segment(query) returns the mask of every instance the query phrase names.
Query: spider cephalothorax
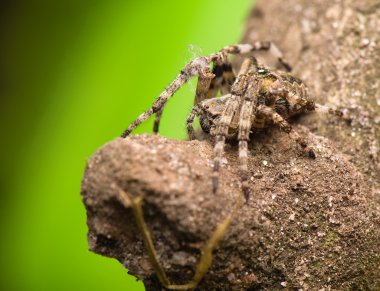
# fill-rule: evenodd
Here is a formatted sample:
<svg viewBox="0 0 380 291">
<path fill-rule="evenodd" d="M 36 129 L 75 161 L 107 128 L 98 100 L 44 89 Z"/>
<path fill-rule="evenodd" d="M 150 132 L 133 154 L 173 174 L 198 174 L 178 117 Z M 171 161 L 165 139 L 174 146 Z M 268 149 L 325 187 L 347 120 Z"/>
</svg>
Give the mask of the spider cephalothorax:
<svg viewBox="0 0 380 291">
<path fill-rule="evenodd" d="M 248 182 L 250 175 L 248 168 L 248 143 L 251 132 L 275 124 L 288 134 L 298 144 L 311 159 L 316 157 L 314 150 L 308 144 L 306 140 L 302 139 L 287 121 L 290 117 L 308 111 L 316 111 L 333 114 L 342 117 L 342 112 L 322 105 L 316 104 L 309 95 L 305 84 L 299 79 L 286 72 L 268 68 L 259 64 L 253 56 L 244 59 L 238 74 L 234 74 L 228 55 L 244 54 L 261 50 L 268 51 L 274 55 L 288 73 L 292 68 L 283 59 L 281 52 L 271 42 L 257 42 L 253 44 L 244 44 L 228 46 L 209 56 L 196 58 L 186 65 L 177 77 L 161 94 L 155 101 L 150 109 L 141 114 L 124 132 L 122 137 L 126 137 L 140 124 L 155 113 L 154 132 L 158 132 L 161 115 L 167 101 L 175 92 L 193 76 L 198 76 L 198 81 L 194 105 L 187 120 L 187 129 L 190 140 L 194 137 L 193 121 L 198 116 L 202 130 L 210 135 L 215 139 L 214 154 L 214 164 L 212 178 L 212 187 L 214 194 L 219 188 L 219 170 L 226 140 L 237 140 L 239 144 L 239 159 L 242 187 L 247 201 L 249 192 Z M 152 263 L 155 267 L 158 277 L 166 288 L 183 290 L 195 288 L 211 264 L 211 253 L 225 232 L 240 204 L 238 201 L 231 214 L 218 226 L 205 246 L 199 263 L 193 279 L 190 284 L 180 285 L 170 285 L 165 273 L 159 263 L 150 237 L 144 222 L 141 207 L 141 199 L 134 200 L 128 197 L 128 202 L 135 210 L 137 221 L 140 221 L 141 230 L 148 248 Z M 215 97 L 220 90 L 222 97 Z"/>
</svg>

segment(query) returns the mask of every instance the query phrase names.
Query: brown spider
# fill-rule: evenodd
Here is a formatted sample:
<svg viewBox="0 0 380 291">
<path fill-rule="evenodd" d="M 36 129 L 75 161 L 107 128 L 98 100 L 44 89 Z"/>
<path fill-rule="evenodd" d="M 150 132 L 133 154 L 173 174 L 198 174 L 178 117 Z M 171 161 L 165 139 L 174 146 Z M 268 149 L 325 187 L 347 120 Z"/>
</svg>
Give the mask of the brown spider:
<svg viewBox="0 0 380 291">
<path fill-rule="evenodd" d="M 194 106 L 187 120 L 187 128 L 190 140 L 194 137 L 193 123 L 195 116 L 199 118 L 202 130 L 215 138 L 216 142 L 214 148 L 214 163 L 212 180 L 213 192 L 217 192 L 219 184 L 219 170 L 226 140 L 239 140 L 239 157 L 242 185 L 242 189 L 247 200 L 249 193 L 248 183 L 249 175 L 247 162 L 248 158 L 248 145 L 249 135 L 252 130 L 264 128 L 273 125 L 277 125 L 289 135 L 291 139 L 295 140 L 307 154 L 311 158 L 315 158 L 315 152 L 298 134 L 286 120 L 291 117 L 306 111 L 317 111 L 329 113 L 342 117 L 342 112 L 315 103 L 308 94 L 305 84 L 299 79 L 285 72 L 268 68 L 258 63 L 255 57 L 249 57 L 245 59 L 237 76 L 233 72 L 231 64 L 228 58 L 229 53 L 236 55 L 263 50 L 268 51 L 275 56 L 285 69 L 289 72 L 292 68 L 283 59 L 282 54 L 272 42 L 257 42 L 253 44 L 243 44 L 228 46 L 209 56 L 197 58 L 188 63 L 178 76 L 161 94 L 156 100 L 152 107 L 139 116 L 125 131 L 121 137 L 126 137 L 140 124 L 155 113 L 154 132 L 157 133 L 162 112 L 167 101 L 175 92 L 193 76 L 198 76 L 198 81 Z M 220 89 L 223 96 L 219 98 L 215 97 Z M 212 72 L 209 68 L 213 62 Z"/>
<path fill-rule="evenodd" d="M 247 201 L 249 192 L 248 183 L 249 174 L 247 165 L 248 153 L 248 142 L 251 131 L 273 125 L 277 125 L 283 130 L 289 134 L 290 138 L 296 141 L 310 158 L 315 158 L 315 152 L 292 128 L 286 119 L 306 111 L 316 111 L 333 114 L 348 120 L 341 111 L 317 104 L 311 99 L 303 82 L 287 73 L 259 65 L 255 57 L 249 57 L 245 59 L 237 76 L 233 72 L 231 64 L 228 58 L 229 54 L 245 54 L 254 51 L 265 50 L 273 54 L 288 72 L 292 69 L 283 59 L 281 52 L 271 42 L 257 42 L 253 44 L 242 44 L 225 47 L 218 52 L 205 57 L 199 57 L 188 63 L 178 76 L 161 94 L 156 100 L 151 108 L 143 113 L 126 129 L 122 136 L 126 137 L 139 125 L 155 113 L 154 132 L 158 132 L 161 115 L 167 101 L 175 92 L 193 76 L 198 76 L 198 81 L 193 109 L 187 119 L 187 128 L 190 140 L 194 137 L 193 122 L 196 116 L 199 118 L 202 130 L 215 138 L 213 174 L 212 178 L 213 192 L 217 191 L 219 184 L 219 169 L 226 140 L 239 140 L 239 158 L 243 192 Z M 179 285 L 171 284 L 163 268 L 160 263 L 149 231 L 144 219 L 142 207 L 143 196 L 135 196 L 119 188 L 119 197 L 122 204 L 126 207 L 131 207 L 144 240 L 152 264 L 160 281 L 166 289 L 177 290 L 195 289 L 212 264 L 212 253 L 227 230 L 232 220 L 242 205 L 241 193 L 237 196 L 235 205 L 230 213 L 217 226 L 204 246 L 192 280 L 188 283 Z M 215 97 L 220 89 L 223 96 L 219 98 Z M 213 63 L 212 73 L 210 68 Z"/>
</svg>

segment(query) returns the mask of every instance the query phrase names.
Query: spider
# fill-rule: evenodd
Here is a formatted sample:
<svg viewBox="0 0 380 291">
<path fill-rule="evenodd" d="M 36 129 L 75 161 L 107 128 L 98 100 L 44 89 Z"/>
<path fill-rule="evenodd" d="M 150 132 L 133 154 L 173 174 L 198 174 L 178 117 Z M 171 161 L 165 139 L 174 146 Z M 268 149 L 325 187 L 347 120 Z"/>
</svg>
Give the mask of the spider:
<svg viewBox="0 0 380 291">
<path fill-rule="evenodd" d="M 170 283 L 165 271 L 159 262 L 151 236 L 144 219 L 142 207 L 143 196 L 135 196 L 119 188 L 119 199 L 126 208 L 131 207 L 145 244 L 153 267 L 160 281 L 165 288 L 172 290 L 182 290 L 195 289 L 210 267 L 212 262 L 212 253 L 226 232 L 233 218 L 241 207 L 244 193 L 245 201 L 248 201 L 249 193 L 248 181 L 249 177 L 248 164 L 248 142 L 252 131 L 276 125 L 288 134 L 303 150 L 310 158 L 315 159 L 316 155 L 314 151 L 308 144 L 292 127 L 287 120 L 291 117 L 307 111 L 315 111 L 332 114 L 351 122 L 349 118 L 345 117 L 342 112 L 314 102 L 308 93 L 306 85 L 299 79 L 289 74 L 291 67 L 284 59 L 279 49 L 272 42 L 256 42 L 252 44 L 239 44 L 225 47 L 218 52 L 208 56 L 196 58 L 187 64 L 176 78 L 161 94 L 155 101 L 150 109 L 141 114 L 122 134 L 123 138 L 127 137 L 133 130 L 152 115 L 156 114 L 153 130 L 158 133 L 160 121 L 165 104 L 176 91 L 194 76 L 198 76 L 198 80 L 194 105 L 187 119 L 187 129 L 190 140 L 194 138 L 193 122 L 197 115 L 203 131 L 215 138 L 213 171 L 212 178 L 212 189 L 215 194 L 219 187 L 219 170 L 226 140 L 239 140 L 239 159 L 242 187 L 242 191 L 236 198 L 235 205 L 232 210 L 217 226 L 204 246 L 192 280 L 186 284 L 178 285 Z M 233 55 L 247 54 L 254 51 L 268 51 L 275 56 L 286 72 L 269 68 L 258 63 L 256 58 L 252 56 L 245 58 L 237 75 L 233 71 L 228 56 Z M 217 99 L 218 90 L 223 96 Z"/>
<path fill-rule="evenodd" d="M 343 118 L 342 112 L 314 102 L 308 93 L 306 85 L 299 79 L 289 74 L 291 67 L 284 59 L 279 49 L 272 42 L 262 42 L 258 41 L 253 44 L 239 44 L 225 47 L 218 52 L 205 57 L 199 57 L 189 62 L 175 79 L 161 94 L 156 100 L 151 108 L 140 115 L 125 131 L 122 135 L 123 138 L 127 137 L 133 130 L 152 115 L 156 114 L 153 130 L 158 133 L 160 120 L 165 104 L 177 90 L 194 76 L 198 77 L 194 106 L 187 119 L 187 128 L 189 139 L 194 139 L 193 123 L 196 116 L 199 118 L 202 130 L 215 138 L 213 171 L 212 178 L 212 189 L 215 194 L 219 187 L 219 173 L 226 140 L 239 140 L 239 160 L 242 189 L 247 201 L 249 196 L 248 182 L 249 178 L 248 163 L 248 142 L 252 131 L 276 125 L 288 134 L 303 150 L 311 159 L 317 158 L 315 152 L 308 144 L 306 140 L 302 139 L 287 121 L 291 117 L 307 111 L 316 111 L 333 114 Z M 279 62 L 287 72 L 269 68 L 258 63 L 253 55 L 244 59 L 237 77 L 233 72 L 231 63 L 228 56 L 246 54 L 254 51 L 269 51 Z M 216 96 L 219 90 L 223 96 L 218 98 Z"/>
<path fill-rule="evenodd" d="M 279 49 L 272 42 L 262 42 L 258 41 L 253 44 L 240 44 L 225 47 L 218 52 L 205 57 L 196 58 L 187 64 L 171 84 L 163 91 L 150 108 L 139 116 L 122 134 L 123 138 L 127 137 L 133 130 L 152 115 L 156 114 L 153 129 L 154 133 L 158 133 L 160 119 L 166 103 L 177 90 L 194 76 L 198 76 L 198 80 L 193 108 L 187 119 L 187 129 L 190 140 L 194 138 L 193 123 L 196 115 L 199 119 L 202 130 L 215 138 L 213 171 L 212 178 L 212 191 L 216 193 L 219 186 L 219 171 L 224 149 L 224 145 L 227 140 L 239 140 L 239 156 L 242 190 L 236 199 L 235 205 L 223 221 L 219 223 L 204 246 L 192 280 L 186 284 L 179 285 L 171 284 L 159 262 L 151 236 L 144 219 L 142 207 L 143 196 L 135 196 L 119 188 L 119 199 L 124 206 L 132 208 L 152 264 L 160 281 L 165 288 L 173 290 L 182 290 L 195 289 L 212 264 L 212 251 L 216 248 L 242 204 L 243 194 L 248 202 L 249 193 L 248 180 L 249 176 L 248 165 L 248 142 L 252 131 L 276 125 L 288 134 L 303 150 L 312 159 L 316 158 L 315 152 L 308 144 L 292 127 L 287 120 L 291 117 L 306 111 L 315 111 L 332 114 L 350 121 L 341 111 L 315 103 L 308 93 L 306 85 L 299 79 L 289 74 L 291 67 L 284 59 Z M 255 57 L 246 57 L 236 77 L 233 71 L 228 55 L 242 55 L 261 50 L 268 51 L 274 55 L 287 72 L 269 68 L 258 63 Z M 216 97 L 219 90 L 223 96 Z"/>
</svg>

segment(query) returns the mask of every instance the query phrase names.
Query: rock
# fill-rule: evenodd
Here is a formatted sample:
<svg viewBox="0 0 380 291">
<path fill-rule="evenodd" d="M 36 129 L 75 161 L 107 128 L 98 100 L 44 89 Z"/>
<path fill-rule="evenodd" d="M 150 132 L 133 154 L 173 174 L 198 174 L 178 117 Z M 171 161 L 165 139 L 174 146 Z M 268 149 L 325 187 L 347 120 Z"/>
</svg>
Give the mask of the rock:
<svg viewBox="0 0 380 291">
<path fill-rule="evenodd" d="M 379 256 L 380 252 L 380 231 L 379 214 L 368 201 L 369 190 L 357 168 L 325 138 L 313 135 L 305 127 L 295 126 L 302 136 L 307 137 L 314 148 L 318 149 L 315 161 L 305 157 L 300 149 L 285 134 L 275 129 L 256 135 L 250 145 L 249 168 L 253 178 L 249 181 L 252 192 L 250 199 L 239 211 L 219 247 L 214 253 L 213 263 L 197 290 L 251 290 L 255 288 L 270 290 L 281 290 L 285 287 L 308 290 L 356 290 L 362 288 L 366 290 L 377 290 L 380 286 Z M 200 248 L 209 237 L 215 228 L 230 212 L 240 191 L 236 145 L 226 145 L 226 156 L 228 162 L 222 166 L 220 192 L 214 195 L 211 188 L 212 158 L 213 144 L 209 141 L 176 141 L 153 135 L 136 135 L 124 139 L 118 138 L 99 149 L 88 162 L 83 180 L 81 193 L 87 210 L 88 236 L 90 249 L 96 253 L 117 259 L 128 269 L 129 273 L 144 281 L 147 290 L 159 290 L 161 286 L 151 265 L 131 208 L 124 207 L 119 198 L 119 187 L 131 195 L 144 195 L 143 210 L 160 261 L 172 283 L 187 283 L 192 277 L 200 252 Z M 254 176 L 258 170 L 262 175 Z"/>
</svg>

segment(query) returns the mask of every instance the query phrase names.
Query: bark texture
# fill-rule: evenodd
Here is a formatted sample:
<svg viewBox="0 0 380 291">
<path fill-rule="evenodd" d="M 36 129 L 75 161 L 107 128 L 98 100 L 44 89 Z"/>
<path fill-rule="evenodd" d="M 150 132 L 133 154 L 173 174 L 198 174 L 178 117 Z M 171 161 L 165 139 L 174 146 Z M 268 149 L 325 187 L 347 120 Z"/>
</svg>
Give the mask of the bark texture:
<svg viewBox="0 0 380 291">
<path fill-rule="evenodd" d="M 294 75 L 303 79 L 318 102 L 346 109 L 353 118 L 351 127 L 331 117 L 311 114 L 294 121 L 295 127 L 317 151 L 317 160 L 310 160 L 289 140 L 286 134 L 274 129 L 256 135 L 250 145 L 249 169 L 252 176 L 250 183 L 252 190 L 251 199 L 241 209 L 214 255 L 213 265 L 199 286 L 198 290 L 380 290 L 380 171 L 378 152 L 380 130 L 380 1 L 273 0 L 258 2 L 250 14 L 242 42 L 253 42 L 257 40 L 272 40 L 278 45 L 294 68 Z M 131 209 L 123 207 L 118 198 L 118 186 L 132 195 L 144 195 L 144 213 L 160 260 L 173 283 L 185 283 L 190 280 L 199 257 L 202 244 L 208 239 L 218 223 L 230 212 L 240 187 L 237 159 L 237 145 L 229 144 L 226 148 L 226 159 L 221 170 L 221 191 L 215 196 L 211 192 L 212 141 L 177 141 L 150 135 L 138 135 L 123 139 L 117 139 L 103 146 L 88 162 L 82 185 L 82 193 L 88 216 L 90 250 L 97 253 L 118 259 L 131 273 L 144 281 L 147 290 L 160 290 L 160 285 L 151 266 Z M 275 61 L 263 55 L 261 60 L 267 64 Z"/>
</svg>

